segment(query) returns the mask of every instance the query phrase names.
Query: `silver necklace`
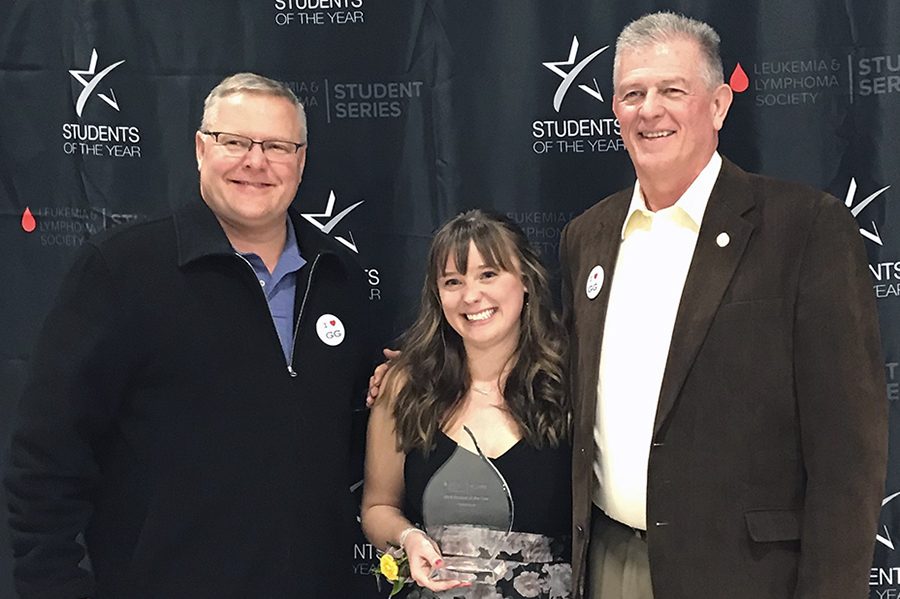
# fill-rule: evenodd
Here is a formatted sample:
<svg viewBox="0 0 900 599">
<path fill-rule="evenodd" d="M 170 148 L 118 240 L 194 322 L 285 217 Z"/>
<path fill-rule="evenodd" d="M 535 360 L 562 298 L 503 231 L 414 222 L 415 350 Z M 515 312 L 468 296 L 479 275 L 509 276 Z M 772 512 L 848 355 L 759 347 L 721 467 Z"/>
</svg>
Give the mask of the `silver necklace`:
<svg viewBox="0 0 900 599">
<path fill-rule="evenodd" d="M 474 385 L 470 385 L 470 389 L 483 396 L 489 396 L 493 394 L 498 389 L 496 385 L 492 385 L 486 388 L 480 388 Z"/>
</svg>

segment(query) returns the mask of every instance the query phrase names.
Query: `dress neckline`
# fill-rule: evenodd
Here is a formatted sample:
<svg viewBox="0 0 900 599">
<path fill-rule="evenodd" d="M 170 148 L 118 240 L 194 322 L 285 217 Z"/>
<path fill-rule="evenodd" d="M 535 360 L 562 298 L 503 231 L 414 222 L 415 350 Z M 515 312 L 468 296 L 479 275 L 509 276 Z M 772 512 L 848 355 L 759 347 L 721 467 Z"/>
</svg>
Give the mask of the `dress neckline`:
<svg viewBox="0 0 900 599">
<path fill-rule="evenodd" d="M 508 455 L 522 445 L 524 445 L 525 439 L 524 437 L 520 437 L 517 441 L 502 453 L 495 457 L 485 456 L 492 461 L 500 460 Z M 457 447 L 473 455 L 480 455 L 478 454 L 461 445 L 455 440 L 448 435 L 445 431 L 441 430 L 440 432 L 442 437 Z"/>
</svg>

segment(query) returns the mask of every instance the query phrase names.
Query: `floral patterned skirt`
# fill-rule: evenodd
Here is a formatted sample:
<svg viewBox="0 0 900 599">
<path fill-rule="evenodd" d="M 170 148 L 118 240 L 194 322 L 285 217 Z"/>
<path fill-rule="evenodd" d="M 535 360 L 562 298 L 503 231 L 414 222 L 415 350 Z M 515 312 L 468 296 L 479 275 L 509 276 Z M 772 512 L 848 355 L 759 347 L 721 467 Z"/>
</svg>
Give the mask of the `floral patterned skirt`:
<svg viewBox="0 0 900 599">
<path fill-rule="evenodd" d="M 572 592 L 571 566 L 568 560 L 569 539 L 519 532 L 510 533 L 469 525 L 442 526 L 428 532 L 441 548 L 445 561 L 453 568 L 456 563 L 458 568 L 452 573 L 441 572 L 439 578 L 453 577 L 472 582 L 472 586 L 452 590 L 437 594 L 413 584 L 398 596 L 411 599 L 570 599 Z M 466 574 L 468 564 L 474 564 L 479 574 Z"/>
</svg>

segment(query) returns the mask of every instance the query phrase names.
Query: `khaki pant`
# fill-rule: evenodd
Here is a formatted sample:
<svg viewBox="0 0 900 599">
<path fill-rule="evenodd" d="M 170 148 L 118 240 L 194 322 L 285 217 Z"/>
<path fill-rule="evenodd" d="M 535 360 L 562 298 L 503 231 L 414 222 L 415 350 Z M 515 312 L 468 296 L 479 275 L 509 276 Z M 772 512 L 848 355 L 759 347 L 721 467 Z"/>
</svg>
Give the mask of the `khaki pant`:
<svg viewBox="0 0 900 599">
<path fill-rule="evenodd" d="M 587 597 L 591 599 L 653 599 L 647 545 L 644 535 L 627 526 L 612 519 L 595 507 L 592 518 L 588 563 Z"/>
</svg>

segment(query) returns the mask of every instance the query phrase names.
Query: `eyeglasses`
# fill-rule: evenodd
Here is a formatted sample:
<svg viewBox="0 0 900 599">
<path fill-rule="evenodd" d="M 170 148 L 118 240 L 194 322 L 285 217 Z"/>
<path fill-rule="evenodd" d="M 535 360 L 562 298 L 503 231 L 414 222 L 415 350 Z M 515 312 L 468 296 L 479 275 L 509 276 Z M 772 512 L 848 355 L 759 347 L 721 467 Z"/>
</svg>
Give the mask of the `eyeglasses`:
<svg viewBox="0 0 900 599">
<path fill-rule="evenodd" d="M 289 162 L 297 152 L 307 144 L 281 140 L 254 140 L 248 137 L 226 132 L 200 130 L 201 134 L 212 136 L 217 144 L 223 148 L 226 154 L 235 157 L 245 156 L 256 144 L 260 145 L 263 153 L 272 162 Z"/>
</svg>

